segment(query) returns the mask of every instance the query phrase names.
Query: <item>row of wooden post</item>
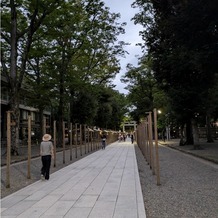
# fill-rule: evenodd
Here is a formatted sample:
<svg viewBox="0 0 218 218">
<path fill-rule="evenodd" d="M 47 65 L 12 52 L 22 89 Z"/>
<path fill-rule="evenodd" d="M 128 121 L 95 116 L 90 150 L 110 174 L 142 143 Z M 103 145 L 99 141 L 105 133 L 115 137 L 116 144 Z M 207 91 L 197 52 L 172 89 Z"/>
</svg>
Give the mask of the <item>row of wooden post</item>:
<svg viewBox="0 0 218 218">
<path fill-rule="evenodd" d="M 74 135 L 76 140 L 75 141 L 75 158 L 78 158 L 78 145 L 80 148 L 80 156 L 82 156 L 82 149 L 83 143 L 82 136 L 84 132 L 85 137 L 84 142 L 84 146 L 85 154 L 99 149 L 101 147 L 100 132 L 97 130 L 93 130 L 87 127 L 87 125 L 77 124 L 75 124 L 75 133 Z M 6 173 L 6 188 L 10 188 L 10 175 L 11 153 L 11 113 L 9 110 L 7 113 L 7 150 Z M 27 173 L 27 179 L 31 179 L 31 116 L 28 116 L 28 144 Z M 57 133 L 56 125 L 56 121 L 54 121 L 53 124 L 53 133 L 54 157 L 54 165 L 52 166 L 56 167 L 56 166 L 57 138 L 56 131 Z M 70 161 L 72 161 L 73 139 L 73 125 L 74 124 L 70 123 L 68 130 L 69 135 L 68 136 L 70 139 L 69 145 L 70 157 Z M 66 147 L 65 136 L 66 122 L 63 122 L 63 131 L 62 135 L 63 139 L 62 143 L 63 147 L 63 164 L 65 164 L 65 155 Z M 108 145 L 116 140 L 117 140 L 117 135 L 115 134 L 112 138 L 110 134 L 107 140 Z M 43 134 L 47 133 L 46 131 L 46 127 L 45 123 L 46 121 L 44 118 L 43 133 Z M 79 146 L 78 144 L 78 129 L 80 134 Z M 88 134 L 87 141 L 86 143 L 86 137 Z M 81 128 L 84 127 L 83 129 Z"/>
<path fill-rule="evenodd" d="M 158 142 L 157 123 L 157 111 L 155 108 L 153 111 L 153 123 L 152 120 L 152 112 L 148 112 L 148 116 L 137 126 L 137 143 L 141 150 L 147 162 L 150 166 L 151 171 L 152 169 L 152 174 L 155 175 L 156 173 L 157 185 L 160 185 L 160 176 L 159 161 Z"/>
<path fill-rule="evenodd" d="M 100 136 L 99 131 L 95 131 L 89 128 L 85 125 L 75 123 L 75 138 L 76 136 L 75 145 L 75 158 L 79 157 L 78 156 L 78 146 L 80 149 L 80 156 L 82 156 L 82 148 L 83 142 L 82 137 L 84 132 L 85 137 L 84 142 L 84 146 L 85 154 L 88 152 L 99 149 L 100 147 Z M 70 123 L 70 127 L 68 133 L 70 133 L 69 137 L 70 139 L 70 160 L 72 160 L 72 149 L 73 141 L 72 143 L 73 135 L 73 127 L 72 123 Z M 63 142 L 62 140 L 63 148 L 63 162 L 65 165 L 65 149 L 66 151 L 65 142 L 65 122 L 63 122 Z M 54 138 L 53 137 L 54 142 L 54 148 L 55 152 L 54 152 L 56 155 L 56 121 L 54 121 L 54 134 L 53 132 Z M 78 145 L 78 129 L 80 134 L 79 147 Z M 56 165 L 56 157 L 54 157 L 54 168 Z M 88 138 L 87 137 L 88 142 L 86 142 L 86 136 L 88 135 Z M 93 137 L 94 135 L 95 133 L 95 137 Z M 90 136 L 91 134 L 91 137 L 89 137 Z M 96 140 L 93 139 L 95 138 Z M 87 148 L 88 146 L 88 150 Z"/>
</svg>

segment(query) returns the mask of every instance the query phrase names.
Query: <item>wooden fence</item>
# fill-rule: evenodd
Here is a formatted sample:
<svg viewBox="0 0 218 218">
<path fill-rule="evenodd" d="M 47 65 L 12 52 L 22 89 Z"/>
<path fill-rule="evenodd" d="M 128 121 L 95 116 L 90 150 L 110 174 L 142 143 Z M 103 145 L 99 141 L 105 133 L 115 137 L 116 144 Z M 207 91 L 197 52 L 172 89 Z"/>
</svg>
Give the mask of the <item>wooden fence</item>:
<svg viewBox="0 0 218 218">
<path fill-rule="evenodd" d="M 152 117 L 152 112 L 148 112 L 148 116 L 137 126 L 136 135 L 136 137 L 137 143 L 143 154 L 147 162 L 150 166 L 153 175 L 156 175 L 157 183 L 157 185 L 160 185 L 160 176 L 159 163 L 158 144 L 157 125 L 157 113 L 156 109 L 154 109 L 153 114 L 153 120 Z"/>
<path fill-rule="evenodd" d="M 91 152 L 99 150 L 101 147 L 101 130 L 93 127 L 88 126 L 85 124 L 77 124 L 79 123 L 72 124 L 71 122 L 67 128 L 67 122 L 62 123 L 63 126 L 61 151 L 63 152 L 63 165 L 66 161 L 66 156 L 65 154 L 66 150 L 70 150 L 70 161 L 72 161 L 73 153 L 75 153 L 75 158 L 78 158 L 78 155 L 82 156 Z M 9 110 L 7 113 L 7 140 L 6 163 L 6 188 L 10 188 L 10 176 L 11 154 L 11 125 L 13 125 L 11 122 L 11 113 Z M 31 125 L 31 115 L 28 118 L 28 143 L 26 148 L 27 150 L 27 179 L 31 179 L 31 160 L 32 156 L 31 151 L 32 150 L 31 133 L 32 128 Z M 57 164 L 56 158 L 57 148 L 57 142 L 58 140 L 57 135 L 57 131 L 56 120 L 53 123 L 53 128 L 52 139 L 54 147 L 54 168 Z M 107 144 L 110 144 L 116 141 L 119 133 L 114 131 L 110 131 L 104 130 L 107 134 Z M 44 123 L 43 134 L 47 133 L 46 132 L 46 124 L 44 119 Z M 66 128 L 68 133 L 66 135 Z M 67 142 L 67 147 L 66 145 Z"/>
</svg>

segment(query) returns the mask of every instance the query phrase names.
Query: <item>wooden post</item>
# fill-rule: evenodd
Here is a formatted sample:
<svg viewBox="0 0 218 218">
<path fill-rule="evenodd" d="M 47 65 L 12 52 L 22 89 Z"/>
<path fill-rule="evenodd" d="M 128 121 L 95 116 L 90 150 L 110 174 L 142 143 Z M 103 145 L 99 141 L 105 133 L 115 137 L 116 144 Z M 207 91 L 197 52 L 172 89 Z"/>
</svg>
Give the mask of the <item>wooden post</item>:
<svg viewBox="0 0 218 218">
<path fill-rule="evenodd" d="M 72 139 L 73 133 L 72 135 L 73 129 L 72 123 L 70 123 L 70 161 L 72 161 Z"/>
<path fill-rule="evenodd" d="M 65 122 L 63 120 L 62 126 L 63 131 L 62 129 L 62 131 L 63 135 L 62 133 L 63 137 L 62 135 L 63 141 L 62 139 L 63 149 L 63 164 L 65 164 Z"/>
<path fill-rule="evenodd" d="M 54 130 L 53 135 L 54 139 L 53 143 L 54 149 L 54 165 L 52 166 L 56 167 L 56 121 L 54 121 L 53 124 L 53 132 Z"/>
<path fill-rule="evenodd" d="M 141 147 L 143 155 L 145 155 L 144 148 L 144 141 L 143 128 L 143 121 L 140 128 L 141 132 L 140 130 L 141 143 Z"/>
<path fill-rule="evenodd" d="M 150 141 L 150 137 L 149 130 L 150 132 L 149 127 L 149 117 L 147 117 L 147 142 L 148 156 L 148 164 L 151 165 L 151 150 Z M 151 166 L 150 167 L 151 169 Z"/>
<path fill-rule="evenodd" d="M 97 131 L 93 130 L 96 132 L 94 132 L 95 140 L 95 150 L 99 150 L 98 149 L 97 145 L 98 147 L 97 142 Z"/>
<path fill-rule="evenodd" d="M 143 144 L 143 123 L 141 123 L 140 126 L 140 135 L 139 133 L 141 147 L 142 154 L 144 155 Z"/>
<path fill-rule="evenodd" d="M 89 127 L 87 127 L 88 129 L 88 154 L 90 152 L 89 148 L 90 144 L 90 136 Z"/>
<path fill-rule="evenodd" d="M 135 133 L 137 136 L 136 144 L 137 142 L 138 145 L 140 149 L 140 144 L 139 135 L 140 129 L 140 125 L 138 125 L 137 131 Z"/>
<path fill-rule="evenodd" d="M 143 123 L 142 133 L 143 137 L 143 146 L 144 156 L 146 160 L 146 139 L 145 130 L 146 126 L 145 128 L 146 124 L 146 120 L 144 120 Z"/>
<path fill-rule="evenodd" d="M 93 138 L 94 150 L 96 151 L 97 150 L 96 141 L 96 133 L 94 129 L 93 130 Z"/>
<path fill-rule="evenodd" d="M 91 130 L 91 138 L 90 136 L 91 142 L 91 151 L 93 151 L 93 132 Z"/>
<path fill-rule="evenodd" d="M 85 155 L 86 153 L 86 124 L 84 124 L 84 141 L 85 151 Z"/>
<path fill-rule="evenodd" d="M 93 151 L 97 150 L 95 148 L 95 133 L 93 128 L 92 135 L 92 139 L 93 147 Z"/>
<path fill-rule="evenodd" d="M 156 167 L 157 181 L 157 185 L 160 185 L 160 177 L 159 162 L 159 158 L 158 145 L 158 141 L 157 126 L 157 111 L 155 107 L 154 112 L 154 128 L 155 140 L 155 144 L 156 160 Z"/>
<path fill-rule="evenodd" d="M 155 173 L 154 165 L 153 154 L 153 142 L 152 127 L 152 115 L 150 111 L 149 114 L 149 140 L 150 144 L 149 142 L 150 146 L 150 159 L 151 161 L 150 166 L 152 170 L 153 176 Z"/>
<path fill-rule="evenodd" d="M 146 159 L 148 163 L 149 161 L 149 156 L 148 141 L 148 121 L 146 117 L 145 128 L 145 139 L 146 153 Z"/>
<path fill-rule="evenodd" d="M 46 117 L 44 115 L 43 120 L 43 135 L 46 134 Z"/>
<path fill-rule="evenodd" d="M 99 139 L 98 135 L 98 131 L 96 131 L 96 146 L 98 151 L 99 147 L 99 140 L 97 139 Z"/>
<path fill-rule="evenodd" d="M 111 140 L 111 136 L 110 131 L 107 135 L 108 140 L 106 140 L 106 145 L 104 146 L 108 146 L 109 143 L 112 143 L 110 142 Z M 101 149 L 101 138 L 100 131 L 98 131 L 98 139 L 99 149 Z"/>
<path fill-rule="evenodd" d="M 6 188 L 10 188 L 10 172 L 11 156 L 11 112 L 9 111 L 7 111 L 7 162 L 6 177 Z"/>
<path fill-rule="evenodd" d="M 82 124 L 80 124 L 80 156 L 82 156 Z"/>
<path fill-rule="evenodd" d="M 31 179 L 31 117 L 29 114 L 28 119 L 28 164 L 27 175 L 27 179 Z"/>
<path fill-rule="evenodd" d="M 75 145 L 75 158 L 77 158 L 77 151 L 78 139 L 78 135 L 77 122 L 75 125 L 76 136 Z"/>
</svg>

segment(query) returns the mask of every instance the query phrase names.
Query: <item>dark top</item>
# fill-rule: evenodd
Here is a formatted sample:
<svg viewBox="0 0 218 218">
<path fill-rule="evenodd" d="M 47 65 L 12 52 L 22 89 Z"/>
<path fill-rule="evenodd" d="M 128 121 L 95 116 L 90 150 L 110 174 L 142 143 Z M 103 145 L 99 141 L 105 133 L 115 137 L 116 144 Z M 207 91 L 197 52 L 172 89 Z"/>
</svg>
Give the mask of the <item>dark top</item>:
<svg viewBox="0 0 218 218">
<path fill-rule="evenodd" d="M 101 137 L 104 142 L 107 138 L 107 136 L 106 135 L 102 135 Z"/>
</svg>

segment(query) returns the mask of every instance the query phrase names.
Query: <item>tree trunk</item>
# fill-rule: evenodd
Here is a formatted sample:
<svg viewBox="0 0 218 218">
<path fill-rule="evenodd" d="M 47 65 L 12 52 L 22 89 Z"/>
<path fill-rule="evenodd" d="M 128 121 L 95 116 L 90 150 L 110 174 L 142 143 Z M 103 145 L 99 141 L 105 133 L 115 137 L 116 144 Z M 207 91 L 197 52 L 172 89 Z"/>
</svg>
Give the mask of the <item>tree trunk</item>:
<svg viewBox="0 0 218 218">
<path fill-rule="evenodd" d="M 186 144 L 189 145 L 193 145 L 194 143 L 193 135 L 192 128 L 191 120 L 187 120 L 186 125 Z"/>
<path fill-rule="evenodd" d="M 43 135 L 44 121 L 43 112 L 43 108 L 39 108 L 39 119 L 40 125 L 38 137 L 40 138 L 38 138 L 39 142 L 41 142 Z"/>
<path fill-rule="evenodd" d="M 193 146 L 194 144 L 194 149 L 200 149 L 199 138 L 199 133 L 197 128 L 196 123 L 193 119 L 192 121 L 192 125 L 193 133 L 193 140 L 194 138 L 193 142 L 194 140 Z"/>
<path fill-rule="evenodd" d="M 63 112 L 64 104 L 64 100 L 63 102 L 64 94 L 64 80 L 63 76 L 64 77 L 63 73 L 60 72 L 60 84 L 59 97 L 60 95 L 59 99 L 58 114 L 58 125 L 57 123 L 58 127 L 57 129 L 58 141 L 58 145 L 60 146 L 62 145 L 63 137 L 63 124 L 62 124 L 64 120 L 64 110 Z"/>
<path fill-rule="evenodd" d="M 184 130 L 184 124 L 181 125 L 180 134 L 180 139 L 179 146 L 184 146 L 185 145 L 185 141 Z"/>
<path fill-rule="evenodd" d="M 11 116 L 11 144 L 12 142 L 11 149 L 11 154 L 14 155 L 19 155 L 19 134 L 20 118 L 19 101 L 19 97 L 17 93 L 16 93 L 11 100 L 10 105 Z"/>
<path fill-rule="evenodd" d="M 63 45 L 62 57 L 62 61 L 61 66 L 59 72 L 60 75 L 59 80 L 60 89 L 59 90 L 59 98 L 58 115 L 59 119 L 58 120 L 58 127 L 57 131 L 58 137 L 58 144 L 61 145 L 62 145 L 63 139 L 63 130 L 64 112 L 64 98 L 65 90 L 64 86 L 65 78 L 66 68 L 67 70 L 66 61 L 65 48 Z"/>
<path fill-rule="evenodd" d="M 20 121 L 19 100 L 19 86 L 16 81 L 17 81 L 17 15 L 16 8 L 14 0 L 10 0 L 11 10 L 11 36 L 10 34 L 11 39 L 10 43 L 11 47 L 10 68 L 10 73 L 9 82 L 8 80 L 10 87 L 10 100 L 9 105 L 12 112 L 12 117 L 11 122 L 12 120 L 11 133 L 11 137 L 12 141 L 11 150 L 12 155 L 18 155 L 19 141 L 19 127 Z"/>
<path fill-rule="evenodd" d="M 19 96 L 20 91 L 24 76 L 26 72 L 26 64 L 31 46 L 33 37 L 33 35 L 37 30 L 40 26 L 43 21 L 47 15 L 53 11 L 51 10 L 45 11 L 40 17 L 38 13 L 39 2 L 37 1 L 36 7 L 31 9 L 34 11 L 32 15 L 30 13 L 29 17 L 31 17 L 31 21 L 27 27 L 24 36 L 18 34 L 24 31 L 18 29 L 17 22 L 18 24 L 17 17 L 17 11 L 16 7 L 20 7 L 16 0 L 10 0 L 8 4 L 11 10 L 10 24 L 11 29 L 10 30 L 10 36 L 4 36 L 9 39 L 7 40 L 10 46 L 10 63 L 3 63 L 4 74 L 6 75 L 10 89 L 10 99 L 9 103 L 10 109 L 12 113 L 12 118 L 13 124 L 11 128 L 12 140 L 12 154 L 18 154 L 19 140 L 19 127 L 20 123 Z M 22 39 L 24 43 L 25 42 L 20 50 L 19 63 L 18 60 L 18 40 Z M 19 64 L 19 74 L 17 71 Z M 10 69 L 7 70 L 7 65 Z"/>
<path fill-rule="evenodd" d="M 211 127 L 210 122 L 210 118 L 211 118 L 209 113 L 207 113 L 206 120 L 207 135 L 207 142 L 212 143 L 210 142 L 214 142 L 212 135 Z"/>
</svg>

